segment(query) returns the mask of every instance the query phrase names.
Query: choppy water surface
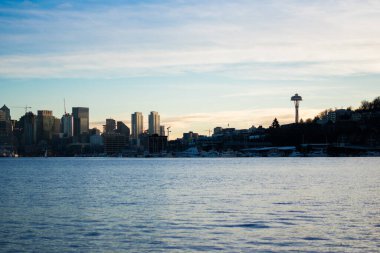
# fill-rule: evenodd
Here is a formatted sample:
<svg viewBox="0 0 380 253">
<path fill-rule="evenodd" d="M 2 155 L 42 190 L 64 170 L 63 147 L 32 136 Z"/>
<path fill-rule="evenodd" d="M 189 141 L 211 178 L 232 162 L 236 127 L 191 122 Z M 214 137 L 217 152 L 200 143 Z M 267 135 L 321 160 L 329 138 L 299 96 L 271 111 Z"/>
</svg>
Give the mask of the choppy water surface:
<svg viewBox="0 0 380 253">
<path fill-rule="evenodd" d="M 36 158 L 32 159 L 0 159 L 0 252 L 31 252 L 110 252 L 185 251 L 266 252 L 306 251 L 325 252 L 379 252 L 380 245 L 380 158 L 281 158 L 223 159 L 134 159 Z"/>
</svg>

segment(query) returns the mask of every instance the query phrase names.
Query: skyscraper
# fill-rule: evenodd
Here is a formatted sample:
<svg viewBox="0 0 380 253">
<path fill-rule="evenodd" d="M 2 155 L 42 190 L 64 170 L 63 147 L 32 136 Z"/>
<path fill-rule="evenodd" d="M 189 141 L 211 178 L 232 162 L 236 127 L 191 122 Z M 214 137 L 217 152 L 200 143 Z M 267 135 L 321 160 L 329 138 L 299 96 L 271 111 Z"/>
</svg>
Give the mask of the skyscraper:
<svg viewBox="0 0 380 253">
<path fill-rule="evenodd" d="M 28 112 L 23 116 L 22 116 L 20 120 L 22 123 L 23 129 L 22 140 L 22 144 L 27 146 L 35 144 L 36 140 L 36 117 L 32 112 Z"/>
<path fill-rule="evenodd" d="M 10 121 L 10 119 L 11 121 L 10 110 L 6 105 L 2 105 L 4 106 L 0 108 L 0 110 L 4 112 L 5 118 L 6 121 Z"/>
<path fill-rule="evenodd" d="M 125 125 L 122 121 L 118 121 L 117 124 L 117 132 L 121 134 L 124 134 L 129 139 L 130 134 L 130 130 L 128 126 Z"/>
<path fill-rule="evenodd" d="M 61 119 L 61 133 L 63 133 L 64 137 L 72 137 L 73 135 L 73 116 L 68 113 L 67 113 L 63 115 Z"/>
<path fill-rule="evenodd" d="M 135 112 L 135 113 L 131 115 L 132 129 L 132 138 L 134 139 L 138 139 L 140 134 L 143 133 L 143 116 L 141 112 Z"/>
<path fill-rule="evenodd" d="M 59 131 L 60 125 L 60 121 L 56 119 L 53 115 L 52 111 L 48 110 L 40 110 L 37 112 L 36 129 L 37 139 L 37 143 L 40 141 L 49 141 L 52 139 L 53 135 L 58 133 Z"/>
<path fill-rule="evenodd" d="M 125 136 L 126 143 L 128 146 L 130 139 L 130 131 L 129 127 L 125 125 L 122 121 L 118 121 L 117 124 L 117 132 Z"/>
<path fill-rule="evenodd" d="M 158 112 L 152 111 L 149 116 L 149 134 L 151 135 L 156 134 L 160 135 L 160 114 L 159 116 Z"/>
<path fill-rule="evenodd" d="M 0 121 L 6 121 L 6 113 L 4 111 L 0 110 Z"/>
<path fill-rule="evenodd" d="M 102 132 L 107 133 L 111 133 L 115 132 L 116 128 L 116 122 L 115 120 L 110 118 L 111 119 L 106 119 L 106 125 L 104 125 L 104 131 Z"/>
<path fill-rule="evenodd" d="M 89 108 L 81 107 L 73 107 L 72 109 L 73 123 L 73 136 L 79 138 L 83 133 L 84 135 L 88 134 L 89 128 Z"/>
<path fill-rule="evenodd" d="M 12 126 L 11 122 L 10 111 L 8 107 L 4 105 L 1 109 L 0 107 L 0 143 L 9 143 L 11 139 L 12 131 Z"/>
<path fill-rule="evenodd" d="M 165 131 L 165 126 L 162 126 L 161 124 L 160 129 L 160 136 L 166 136 Z"/>
</svg>

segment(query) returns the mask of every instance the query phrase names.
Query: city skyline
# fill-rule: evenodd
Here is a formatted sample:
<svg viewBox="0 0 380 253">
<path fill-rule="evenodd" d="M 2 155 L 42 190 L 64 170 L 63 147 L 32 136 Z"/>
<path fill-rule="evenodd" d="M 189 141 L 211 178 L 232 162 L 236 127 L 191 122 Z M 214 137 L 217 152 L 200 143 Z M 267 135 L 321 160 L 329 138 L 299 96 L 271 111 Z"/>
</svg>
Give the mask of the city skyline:
<svg viewBox="0 0 380 253">
<path fill-rule="evenodd" d="M 294 123 L 294 106 L 288 96 L 289 108 L 276 108 L 260 109 L 256 111 L 264 114 L 255 115 L 255 110 L 236 111 L 231 111 L 225 115 L 224 112 L 217 112 L 212 114 L 202 113 L 197 113 L 186 115 L 171 116 L 167 117 L 159 111 L 161 117 L 161 126 L 171 126 L 171 138 L 180 138 L 184 132 L 193 131 L 205 135 L 211 129 L 218 126 L 223 127 L 233 127 L 239 129 L 248 128 L 252 126 L 257 126 L 269 127 L 272 123 L 274 118 L 277 118 L 281 124 L 285 124 Z M 92 120 L 92 114 L 96 115 L 96 111 L 92 111 L 89 121 L 89 128 L 96 128 L 102 131 L 107 119 L 112 119 L 123 122 L 133 129 L 131 117 L 136 112 L 132 113 L 127 112 L 119 114 L 119 117 L 107 116 L 97 121 Z M 17 106 L 9 106 L 7 103 L 3 104 L 10 108 L 10 114 L 13 119 L 18 119 L 25 115 L 25 107 L 31 105 Z M 300 110 L 300 120 L 312 119 L 328 107 L 309 111 L 303 114 L 303 103 Z M 64 117 L 66 113 L 61 114 L 50 109 L 53 106 L 43 106 L 38 109 L 27 109 L 37 115 L 39 111 L 52 111 L 54 116 L 60 119 Z M 139 112 L 144 118 L 141 131 L 149 131 L 149 117 L 152 111 L 150 110 L 147 112 Z M 328 108 L 343 109 L 350 107 L 357 108 L 360 103 L 356 102 L 356 106 L 350 105 L 338 107 L 334 105 Z M 103 115 L 115 115 L 109 112 Z M 73 106 L 72 108 L 85 108 L 81 107 Z M 244 117 L 248 117 L 246 121 L 242 120 Z M 208 126 L 205 129 L 202 125 Z M 234 113 L 236 117 L 231 117 Z M 193 128 L 190 126 L 196 126 Z M 173 127 L 180 126 L 177 128 Z"/>
<path fill-rule="evenodd" d="M 295 1 L 206 1 L 164 1 L 159 3 L 151 1 L 110 1 L 105 5 L 97 1 L 86 2 L 14 1 L 1 1 L 0 6 L 0 20 L 2 24 L 0 31 L 0 102 L 9 106 L 14 118 L 20 118 L 25 111 L 21 108 L 11 108 L 29 105 L 35 113 L 39 110 L 52 110 L 57 117 L 64 114 L 63 99 L 66 98 L 68 107 L 79 106 L 91 108 L 90 127 L 101 128 L 109 117 L 123 121 L 130 125 L 130 114 L 140 110 L 146 117 L 152 110 L 160 112 L 162 125 L 171 126 L 173 138 L 191 129 L 203 134 L 215 126 L 245 128 L 255 125 L 269 126 L 275 117 L 283 124 L 294 121 L 294 108 L 288 97 L 298 92 L 304 99 L 300 108 L 300 119 L 311 118 L 326 108 L 358 107 L 361 100 L 371 100 L 379 95 L 380 57 L 380 31 L 375 27 L 380 21 L 380 3 L 376 1 L 321 1 L 314 3 Z M 148 129 L 148 119 L 143 128 Z"/>
</svg>

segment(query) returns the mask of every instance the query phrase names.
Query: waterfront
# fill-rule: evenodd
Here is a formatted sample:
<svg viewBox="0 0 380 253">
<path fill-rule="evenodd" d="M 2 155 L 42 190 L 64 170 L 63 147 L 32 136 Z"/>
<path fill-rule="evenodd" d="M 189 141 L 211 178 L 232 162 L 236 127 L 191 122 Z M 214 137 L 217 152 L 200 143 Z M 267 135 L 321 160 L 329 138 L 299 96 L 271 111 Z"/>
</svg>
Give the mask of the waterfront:
<svg viewBox="0 0 380 253">
<path fill-rule="evenodd" d="M 0 252 L 32 252 L 112 252 L 185 251 L 266 252 L 306 251 L 325 252 L 377 252 L 380 246 L 380 158 L 326 158 L 298 158 L 154 159 L 82 158 L 38 158 L 0 159 Z"/>
</svg>

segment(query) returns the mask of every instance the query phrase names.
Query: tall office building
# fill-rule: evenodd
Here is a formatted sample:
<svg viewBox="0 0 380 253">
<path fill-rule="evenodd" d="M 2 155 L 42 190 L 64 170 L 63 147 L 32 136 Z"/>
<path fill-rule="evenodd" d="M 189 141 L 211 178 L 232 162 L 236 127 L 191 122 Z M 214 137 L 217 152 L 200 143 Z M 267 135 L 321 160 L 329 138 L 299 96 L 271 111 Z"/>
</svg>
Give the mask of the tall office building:
<svg viewBox="0 0 380 253">
<path fill-rule="evenodd" d="M 0 121 L 6 121 L 6 113 L 4 111 L 0 110 Z"/>
<path fill-rule="evenodd" d="M 149 134 L 151 135 L 155 134 L 160 135 L 160 114 L 159 116 L 158 112 L 152 111 L 149 116 Z"/>
<path fill-rule="evenodd" d="M 68 113 L 67 113 L 63 115 L 61 119 L 61 133 L 63 133 L 64 137 L 72 137 L 73 135 L 73 116 Z"/>
<path fill-rule="evenodd" d="M 161 125 L 160 128 L 160 136 L 166 136 L 165 131 L 165 126 Z"/>
<path fill-rule="evenodd" d="M 125 125 L 122 121 L 118 121 L 117 124 L 117 128 L 116 132 L 122 134 L 120 135 L 124 135 L 126 140 L 126 144 L 129 144 L 130 132 L 130 131 L 129 127 Z"/>
<path fill-rule="evenodd" d="M 0 143 L 9 143 L 11 142 L 12 130 L 12 125 L 9 108 L 4 105 L 1 109 L 0 107 Z"/>
<path fill-rule="evenodd" d="M 143 116 L 141 112 L 135 112 L 135 113 L 131 115 L 132 129 L 132 138 L 134 139 L 138 139 L 140 134 L 144 133 L 143 132 Z"/>
<path fill-rule="evenodd" d="M 36 143 L 36 134 L 37 128 L 36 130 L 37 121 L 36 117 L 32 112 L 28 112 L 23 116 L 21 117 L 20 122 L 22 122 L 21 126 L 23 127 L 22 142 L 22 144 L 28 146 L 28 145 L 32 145 Z"/>
<path fill-rule="evenodd" d="M 56 119 L 53 115 L 52 111 L 48 110 L 40 110 L 37 112 L 36 127 L 36 131 L 37 143 L 40 141 L 49 141 L 52 139 L 53 135 L 59 133 L 60 125 L 60 121 Z"/>
<path fill-rule="evenodd" d="M 10 110 L 6 105 L 2 105 L 4 106 L 0 108 L 0 110 L 4 112 L 5 121 L 11 121 Z"/>
<path fill-rule="evenodd" d="M 116 129 L 116 122 L 115 120 L 110 118 L 111 119 L 106 119 L 106 125 L 104 125 L 104 131 L 102 132 L 107 133 L 114 133 Z"/>
<path fill-rule="evenodd" d="M 118 121 L 117 124 L 117 132 L 125 135 L 129 137 L 130 135 L 130 131 L 129 127 L 122 122 L 123 121 Z"/>
<path fill-rule="evenodd" d="M 78 138 L 78 141 L 80 136 L 84 134 L 84 135 L 88 134 L 89 130 L 89 108 L 83 107 L 73 107 L 72 109 L 73 123 L 73 136 Z"/>
</svg>

